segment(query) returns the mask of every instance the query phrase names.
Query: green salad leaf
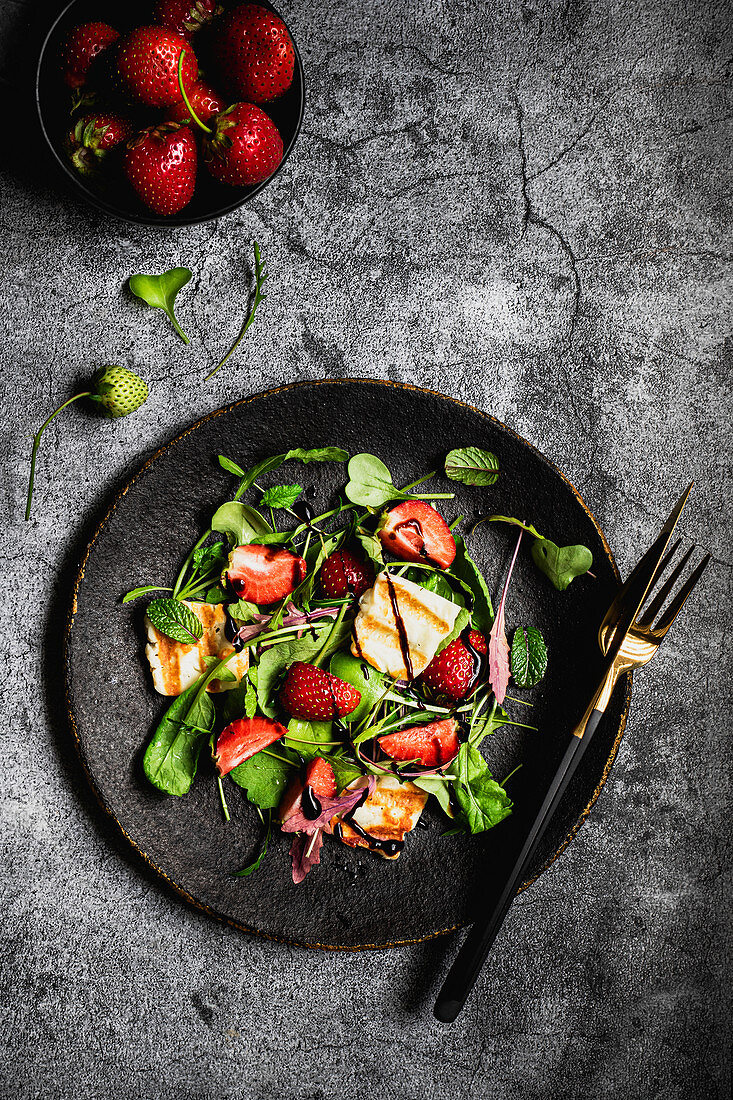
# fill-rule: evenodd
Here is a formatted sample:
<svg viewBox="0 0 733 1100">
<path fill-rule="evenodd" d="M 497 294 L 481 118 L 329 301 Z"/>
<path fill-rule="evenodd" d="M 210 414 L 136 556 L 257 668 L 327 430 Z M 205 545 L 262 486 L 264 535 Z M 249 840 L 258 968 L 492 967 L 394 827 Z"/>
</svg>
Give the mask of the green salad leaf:
<svg viewBox="0 0 733 1100">
<path fill-rule="evenodd" d="M 173 700 L 156 729 L 144 755 L 143 768 L 146 776 L 154 786 L 165 793 L 181 796 L 188 792 L 196 772 L 201 747 L 213 729 L 215 717 L 214 707 L 210 696 L 205 692 L 198 696 L 200 685 L 198 681 Z"/>
<path fill-rule="evenodd" d="M 494 616 L 492 603 L 489 591 L 483 575 L 467 551 L 465 543 L 461 536 L 455 535 L 456 556 L 450 568 L 450 573 L 466 584 L 472 594 L 473 602 L 472 616 L 474 628 L 488 636 L 493 624 Z"/>
<path fill-rule="evenodd" d="M 495 826 L 510 814 L 513 804 L 502 786 L 494 780 L 486 762 L 477 748 L 467 742 L 461 745 L 457 761 L 457 780 L 454 784 L 453 790 L 469 831 L 473 833 L 483 832 Z"/>
<path fill-rule="evenodd" d="M 451 479 L 469 485 L 486 487 L 494 484 L 498 478 L 499 470 L 498 460 L 493 453 L 476 447 L 469 447 L 450 451 L 445 460 L 445 473 Z"/>
<path fill-rule="evenodd" d="M 266 716 L 275 718 L 277 713 L 273 698 L 281 676 L 290 665 L 297 661 L 309 662 L 316 657 L 327 636 L 323 631 L 332 630 L 333 624 L 331 620 L 313 622 L 313 628 L 319 633 L 316 640 L 310 634 L 303 638 L 281 643 L 265 650 L 260 659 L 258 666 L 257 698 L 260 708 Z M 349 629 L 347 626 L 332 642 L 334 649 L 343 642 Z M 266 640 L 266 635 L 262 635 L 262 640 Z"/>
<path fill-rule="evenodd" d="M 211 525 L 212 530 L 226 534 L 232 545 L 236 546 L 248 544 L 254 537 L 271 533 L 270 525 L 266 521 L 255 509 L 248 506 L 239 501 L 233 500 L 225 503 L 219 507 L 212 518 Z"/>
<path fill-rule="evenodd" d="M 242 479 L 236 494 L 237 498 L 241 497 L 254 483 L 260 477 L 269 472 L 276 470 L 287 461 L 293 460 L 305 463 L 333 461 L 338 462 L 346 462 L 349 457 L 348 452 L 336 447 L 307 448 L 296 448 L 284 453 L 267 457 L 246 470 L 224 455 L 218 455 L 219 464 L 227 471 L 234 474 Z"/>
<path fill-rule="evenodd" d="M 349 480 L 345 488 L 345 494 L 352 503 L 369 508 L 377 509 L 394 500 L 423 499 L 452 499 L 455 494 L 411 494 L 395 486 L 389 468 L 377 457 L 368 453 L 360 453 L 351 458 L 348 465 Z"/>
<path fill-rule="evenodd" d="M 547 669 L 548 657 L 547 649 L 542 634 L 537 628 L 531 627 L 524 628 L 520 626 L 514 633 L 511 650 L 511 669 L 514 680 L 518 687 L 531 687 L 537 684 L 543 677 Z"/>
<path fill-rule="evenodd" d="M 192 274 L 190 270 L 184 267 L 177 267 L 166 271 L 159 275 L 136 274 L 130 277 L 128 284 L 132 293 L 152 307 L 162 309 L 169 318 L 176 332 L 187 345 L 191 342 L 182 329 L 174 313 L 174 307 L 175 299 L 179 291 L 190 281 Z"/>
<path fill-rule="evenodd" d="M 449 781 L 442 777 L 436 775 L 434 776 L 425 776 L 413 778 L 412 782 L 419 788 L 435 797 L 444 813 L 451 819 L 455 816 L 451 803 L 449 791 Z"/>
<path fill-rule="evenodd" d="M 592 552 L 582 544 L 560 547 L 548 539 L 536 540 L 532 546 L 531 553 L 533 560 L 540 570 L 546 575 L 557 590 L 565 591 L 573 579 L 587 572 L 593 564 Z"/>
<path fill-rule="evenodd" d="M 295 484 L 289 485 L 278 485 L 268 488 L 263 494 L 260 503 L 260 507 L 266 507 L 282 509 L 288 509 L 292 507 L 302 491 L 302 486 Z"/>
<path fill-rule="evenodd" d="M 541 540 L 544 538 L 533 525 L 524 523 L 516 518 L 500 515 L 491 515 L 485 518 L 490 522 L 500 522 L 518 527 L 530 534 L 536 539 Z"/>
<path fill-rule="evenodd" d="M 471 616 L 467 608 L 461 607 L 456 619 L 452 630 L 437 646 L 436 654 L 441 652 L 463 632 L 469 624 Z"/>
<path fill-rule="evenodd" d="M 363 721 L 383 694 L 385 689 L 384 674 L 349 652 L 341 650 L 332 655 L 329 669 L 332 674 L 357 689 L 361 695 L 361 700 L 356 709 L 346 716 L 346 721 L 357 725 Z"/>
<path fill-rule="evenodd" d="M 263 810 L 273 809 L 278 806 L 295 770 L 294 765 L 286 763 L 284 759 L 262 750 L 240 764 L 228 773 L 230 778 L 246 791 L 248 800 Z"/>
<path fill-rule="evenodd" d="M 243 624 L 255 621 L 255 616 L 260 613 L 259 607 L 252 603 L 243 599 L 228 603 L 227 610 L 230 616 L 238 622 Z"/>
<path fill-rule="evenodd" d="M 162 598 L 151 601 L 147 608 L 147 615 L 153 625 L 159 632 L 176 641 L 186 644 L 195 644 L 203 636 L 203 625 L 195 613 L 182 601 L 172 598 Z"/>
<path fill-rule="evenodd" d="M 360 544 L 363 551 L 375 567 L 375 572 L 380 572 L 384 565 L 384 560 L 381 541 L 376 535 L 357 527 L 354 533 L 355 540 Z"/>
<path fill-rule="evenodd" d="M 288 732 L 284 740 L 285 746 L 293 749 L 304 759 L 309 760 L 321 755 L 323 750 L 319 750 L 319 745 L 328 748 L 332 738 L 332 722 L 292 718 L 287 727 Z"/>
<path fill-rule="evenodd" d="M 260 850 L 255 859 L 242 869 L 232 873 L 236 877 L 248 877 L 259 869 L 267 852 L 272 831 L 272 814 L 268 813 L 265 831 L 261 844 Z"/>
</svg>

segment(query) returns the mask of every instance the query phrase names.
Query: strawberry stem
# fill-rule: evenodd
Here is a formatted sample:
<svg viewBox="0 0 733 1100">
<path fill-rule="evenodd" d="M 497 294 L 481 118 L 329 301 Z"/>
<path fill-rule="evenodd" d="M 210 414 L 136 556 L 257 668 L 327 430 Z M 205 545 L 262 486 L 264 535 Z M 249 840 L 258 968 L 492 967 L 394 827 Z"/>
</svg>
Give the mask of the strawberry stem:
<svg viewBox="0 0 733 1100">
<path fill-rule="evenodd" d="M 347 605 L 343 605 L 331 628 L 321 649 L 316 657 L 309 663 L 318 668 L 319 668 L 326 655 L 332 639 L 336 634 L 342 623 L 347 609 Z"/>
<path fill-rule="evenodd" d="M 182 75 L 182 68 L 186 50 L 182 49 L 179 55 L 177 74 L 179 87 L 180 92 L 187 109 L 189 112 L 193 121 L 203 130 L 208 133 L 213 133 L 212 129 L 204 124 L 198 117 L 192 107 L 188 98 L 183 84 Z"/>
<path fill-rule="evenodd" d="M 51 422 L 61 411 L 80 398 L 91 396 L 91 391 L 85 391 L 74 396 L 65 402 L 54 411 L 44 423 L 34 437 L 32 452 L 25 518 L 28 522 L 31 513 L 37 455 L 42 436 L 45 430 Z"/>
</svg>

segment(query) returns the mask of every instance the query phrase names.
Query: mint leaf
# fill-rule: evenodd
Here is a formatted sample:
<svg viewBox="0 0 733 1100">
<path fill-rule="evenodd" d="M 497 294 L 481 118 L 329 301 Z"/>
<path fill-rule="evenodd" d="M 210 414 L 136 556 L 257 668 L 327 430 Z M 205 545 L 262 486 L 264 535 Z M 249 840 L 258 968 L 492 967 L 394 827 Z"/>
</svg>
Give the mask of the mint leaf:
<svg viewBox="0 0 733 1100">
<path fill-rule="evenodd" d="M 176 641 L 186 644 L 195 645 L 203 634 L 203 625 L 194 612 L 180 600 L 171 598 L 152 600 L 147 609 L 147 615 L 150 621 L 159 632 Z"/>
<path fill-rule="evenodd" d="M 476 447 L 451 450 L 445 459 L 445 473 L 451 479 L 465 484 L 486 487 L 494 484 L 498 478 L 499 468 L 498 460 L 494 454 Z"/>
<path fill-rule="evenodd" d="M 128 284 L 131 292 L 152 307 L 162 309 L 169 318 L 174 328 L 185 344 L 189 344 L 189 340 L 177 321 L 174 311 L 174 304 L 176 296 L 183 286 L 190 281 L 192 274 L 189 269 L 182 267 L 177 267 L 164 272 L 159 275 L 136 274 L 130 277 Z"/>
<path fill-rule="evenodd" d="M 264 492 L 260 502 L 260 506 L 273 508 L 284 509 L 292 508 L 293 505 L 302 491 L 302 486 L 295 484 L 289 485 L 277 485 L 269 488 Z"/>
<path fill-rule="evenodd" d="M 454 793 L 463 813 L 467 825 L 471 833 L 478 833 L 486 831 L 499 823 L 511 813 L 513 804 L 501 785 L 494 780 L 484 758 L 474 746 L 467 742 L 460 747 L 457 764 L 458 779 L 454 784 Z"/>
<path fill-rule="evenodd" d="M 524 628 L 520 626 L 515 632 L 512 643 L 511 654 L 511 669 L 514 680 L 518 687 L 532 687 L 540 681 L 546 672 L 548 660 L 547 650 L 543 637 L 539 630 L 533 627 Z"/>
</svg>

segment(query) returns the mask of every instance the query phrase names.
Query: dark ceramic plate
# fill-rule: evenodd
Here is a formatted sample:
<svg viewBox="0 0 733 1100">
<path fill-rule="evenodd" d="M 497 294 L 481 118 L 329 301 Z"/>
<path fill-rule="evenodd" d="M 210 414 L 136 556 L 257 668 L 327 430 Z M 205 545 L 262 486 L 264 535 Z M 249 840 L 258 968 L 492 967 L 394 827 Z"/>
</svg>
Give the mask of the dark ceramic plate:
<svg viewBox="0 0 733 1100">
<path fill-rule="evenodd" d="M 67 34 L 77 24 L 95 20 L 106 21 L 122 34 L 136 26 L 151 23 L 152 0 L 128 0 L 124 7 L 109 0 L 72 0 L 53 21 L 41 48 L 36 74 L 36 103 L 42 131 L 51 152 L 73 189 L 87 201 L 105 212 L 129 221 L 147 225 L 176 226 L 188 225 L 215 219 L 245 204 L 271 182 L 282 168 L 295 145 L 301 126 L 304 108 L 304 82 L 302 62 L 294 38 L 295 68 L 293 83 L 287 93 L 262 107 L 278 128 L 284 143 L 283 161 L 274 174 L 261 184 L 251 187 L 233 187 L 215 180 L 205 168 L 200 156 L 195 194 L 190 203 L 176 215 L 161 217 L 149 210 L 136 196 L 118 165 L 106 164 L 103 183 L 85 180 L 72 166 L 64 148 L 64 138 L 69 129 L 71 94 L 59 76 L 59 56 Z M 210 82 L 216 87 L 215 70 L 208 62 L 208 32 L 204 30 L 194 36 L 192 47 Z M 137 130 L 164 119 L 165 111 L 153 113 L 131 109 L 129 113 Z M 268 0 L 256 0 L 260 6 L 277 11 Z M 235 0 L 223 0 L 223 8 L 234 7 Z"/>
<path fill-rule="evenodd" d="M 269 391 L 208 416 L 159 451 L 116 499 L 93 538 L 79 572 L 68 638 L 67 666 L 69 711 L 82 759 L 98 797 L 137 851 L 175 890 L 198 907 L 237 926 L 273 938 L 313 946 L 346 947 L 390 945 L 429 938 L 472 921 L 479 883 L 499 876 L 519 844 L 599 675 L 600 659 L 595 632 L 619 581 L 612 556 L 598 525 L 569 481 L 528 443 L 489 416 L 440 394 L 386 382 L 345 380 L 298 384 Z M 595 578 L 580 578 L 564 593 L 555 592 L 524 552 L 519 558 L 506 611 L 509 627 L 532 623 L 543 630 L 551 655 L 549 676 L 530 694 L 533 710 L 509 703 L 513 718 L 539 726 L 539 732 L 507 726 L 485 744 L 490 767 L 500 779 L 522 763 L 509 785 L 516 811 L 502 824 L 481 837 L 441 837 L 443 815 L 429 806 L 424 815 L 429 828 L 413 832 L 400 859 L 391 863 L 326 840 L 321 862 L 298 887 L 291 882 L 287 840 L 278 832 L 260 872 L 247 880 L 232 878 L 230 872 L 249 861 L 260 832 L 254 812 L 234 784 L 228 788 L 232 822 L 224 823 L 210 766 L 202 766 L 189 795 L 182 799 L 160 795 L 145 781 L 141 766 L 142 752 L 165 703 L 153 690 L 143 651 L 142 604 L 120 606 L 121 594 L 140 583 L 169 583 L 187 549 L 207 525 L 212 511 L 231 489 L 231 479 L 217 466 L 216 453 L 226 453 L 243 465 L 295 446 L 329 445 L 376 453 L 390 466 L 396 484 L 406 484 L 443 463 L 447 449 L 472 443 L 496 453 L 503 473 L 490 490 L 455 485 L 456 499 L 446 504 L 446 515 L 474 517 L 481 509 L 524 517 L 563 543 L 585 543 L 593 550 Z M 616 755 L 629 701 L 630 682 L 615 697 L 586 754 L 529 875 L 530 881 L 565 848 L 589 811 Z M 500 587 L 515 540 L 514 529 L 484 523 L 470 539 L 471 549 L 494 590 Z M 316 503 L 325 506 L 345 484 L 345 467 L 324 463 L 287 472 L 316 488 Z"/>
</svg>

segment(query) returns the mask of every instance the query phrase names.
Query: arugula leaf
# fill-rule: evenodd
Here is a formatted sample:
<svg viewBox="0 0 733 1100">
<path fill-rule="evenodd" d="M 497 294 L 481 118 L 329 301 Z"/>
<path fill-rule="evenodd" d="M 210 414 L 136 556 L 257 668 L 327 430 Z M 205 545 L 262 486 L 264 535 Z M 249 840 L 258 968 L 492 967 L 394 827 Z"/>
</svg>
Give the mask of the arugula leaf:
<svg viewBox="0 0 733 1100">
<path fill-rule="evenodd" d="M 294 750 L 307 761 L 323 754 L 318 747 L 318 743 L 328 747 L 328 743 L 332 741 L 332 721 L 307 720 L 294 718 L 287 724 L 288 735 L 283 739 L 285 746 Z"/>
<path fill-rule="evenodd" d="M 450 573 L 468 586 L 473 598 L 472 619 L 475 628 L 486 635 L 490 632 L 494 617 L 493 608 L 489 591 L 483 575 L 467 551 L 465 543 L 461 536 L 455 535 L 456 556 L 450 568 Z"/>
<path fill-rule="evenodd" d="M 525 523 L 513 517 L 509 517 L 501 515 L 491 515 L 485 518 L 490 522 L 500 522 L 516 526 L 529 533 L 536 539 L 543 540 L 544 538 L 533 525 Z"/>
<path fill-rule="evenodd" d="M 322 756 L 331 764 L 336 781 L 338 792 L 343 791 L 354 779 L 358 778 L 364 774 L 362 769 L 348 760 L 340 757 L 323 753 Z"/>
<path fill-rule="evenodd" d="M 383 694 L 385 689 L 384 674 L 363 660 L 346 651 L 337 651 L 330 660 L 329 671 L 340 679 L 354 687 L 361 693 L 361 701 L 354 711 L 347 715 L 345 721 L 358 724 L 363 721 Z M 363 671 L 367 668 L 367 674 Z"/>
<path fill-rule="evenodd" d="M 419 788 L 435 797 L 443 810 L 449 818 L 454 818 L 454 812 L 451 804 L 448 786 L 448 781 L 440 776 L 423 776 L 421 777 L 413 778 L 412 782 Z"/>
<path fill-rule="evenodd" d="M 294 770 L 294 766 L 275 756 L 264 751 L 260 751 L 230 771 L 229 776 L 246 792 L 248 800 L 263 810 L 274 809 L 280 802 Z"/>
<path fill-rule="evenodd" d="M 470 623 L 470 613 L 467 608 L 462 607 L 459 612 L 454 624 L 454 626 L 450 633 L 438 644 L 436 654 L 441 652 L 463 632 Z"/>
<path fill-rule="evenodd" d="M 245 472 L 238 464 L 224 455 L 218 454 L 217 458 L 220 465 L 223 469 L 239 477 L 244 476 Z"/>
<path fill-rule="evenodd" d="M 271 528 L 258 511 L 238 501 L 234 500 L 225 503 L 219 507 L 212 518 L 211 525 L 212 530 L 226 534 L 232 544 L 236 546 L 248 544 L 254 536 L 271 533 Z"/>
<path fill-rule="evenodd" d="M 450 451 L 445 460 L 445 473 L 451 479 L 465 484 L 486 487 L 494 484 L 498 478 L 499 470 L 498 460 L 493 453 L 476 447 L 469 447 Z"/>
<path fill-rule="evenodd" d="M 413 570 L 409 570 L 406 577 L 426 589 L 454 603 L 465 603 L 464 597 L 456 594 L 444 574 L 437 572 L 433 572 L 426 575 L 421 571 L 414 571 L 418 575 L 413 575 Z"/>
<path fill-rule="evenodd" d="M 511 813 L 513 805 L 502 786 L 493 779 L 485 760 L 477 748 L 467 742 L 461 745 L 457 761 L 457 772 L 458 778 L 454 783 L 454 793 L 470 832 L 475 834 L 486 831 L 496 825 Z"/>
<path fill-rule="evenodd" d="M 547 649 L 542 635 L 538 629 L 533 627 L 524 628 L 520 626 L 515 632 L 512 643 L 511 652 L 511 667 L 514 680 L 518 687 L 532 687 L 540 681 L 546 672 L 548 660 Z"/>
<path fill-rule="evenodd" d="M 378 537 L 374 534 L 368 532 L 358 526 L 354 532 L 354 537 L 359 543 L 367 556 L 375 566 L 375 572 L 378 573 L 384 567 L 384 559 L 382 549 L 382 544 Z"/>
<path fill-rule="evenodd" d="M 533 560 L 540 570 L 546 575 L 557 590 L 564 591 L 575 577 L 582 575 L 590 569 L 593 563 L 593 557 L 591 551 L 583 545 L 573 545 L 562 547 L 547 539 L 539 539 L 532 545 L 531 552 Z"/>
<path fill-rule="evenodd" d="M 217 701 L 217 717 L 222 726 L 228 725 L 232 722 L 244 716 L 254 717 L 257 707 L 257 699 L 255 690 L 249 679 L 243 679 L 237 686 L 221 693 Z"/>
<path fill-rule="evenodd" d="M 394 500 L 423 499 L 452 499 L 455 494 L 410 494 L 394 486 L 389 469 L 378 457 L 368 453 L 360 453 L 351 458 L 348 465 L 349 481 L 345 488 L 345 494 L 352 503 L 369 508 L 379 508 Z"/>
<path fill-rule="evenodd" d="M 258 243 L 254 241 L 254 264 L 255 292 L 252 306 L 243 324 L 237 337 L 232 345 L 216 366 L 208 373 L 204 380 L 207 381 L 214 376 L 236 350 L 254 320 L 259 304 L 267 298 L 262 289 L 269 274 L 265 269 L 265 264 L 262 259 Z"/>
<path fill-rule="evenodd" d="M 173 591 L 170 587 L 151 585 L 145 585 L 133 589 L 127 592 L 122 599 L 122 603 L 125 604 L 139 597 L 153 592 L 166 591 Z"/>
<path fill-rule="evenodd" d="M 198 547 L 193 551 L 192 562 L 196 571 L 203 575 L 215 571 L 220 573 L 226 566 L 228 561 L 228 548 L 225 543 L 218 541 L 210 545 Z"/>
<path fill-rule="evenodd" d="M 192 274 L 190 270 L 184 267 L 177 267 L 164 272 L 159 275 L 136 274 L 130 277 L 128 284 L 132 293 L 152 307 L 162 309 L 168 316 L 175 330 L 187 346 L 190 342 L 180 326 L 174 314 L 174 304 L 176 296 L 181 289 L 190 281 Z"/>
<path fill-rule="evenodd" d="M 172 598 L 163 598 L 151 601 L 147 608 L 147 615 L 150 621 L 159 632 L 174 640 L 185 644 L 194 645 L 203 636 L 203 625 L 195 613 L 182 601 Z"/>
<path fill-rule="evenodd" d="M 292 541 L 293 535 L 293 531 L 282 531 L 263 534 L 254 536 L 250 541 L 252 544 L 263 545 L 283 545 Z"/>
<path fill-rule="evenodd" d="M 323 447 L 309 449 L 295 448 L 285 453 L 267 457 L 245 471 L 230 459 L 222 455 L 218 455 L 218 461 L 223 468 L 241 478 L 242 480 L 236 494 L 237 499 L 250 488 L 257 479 L 266 473 L 273 471 L 289 460 L 296 460 L 304 463 L 329 461 L 344 462 L 348 460 L 348 452 L 336 447 Z"/>
<path fill-rule="evenodd" d="M 143 764 L 145 775 L 154 786 L 165 793 L 180 796 L 187 794 L 195 775 L 201 746 L 213 729 L 215 714 L 212 698 L 205 692 L 197 699 L 197 694 L 201 685 L 198 681 L 174 700 L 165 713 L 154 733 L 144 755 Z"/>
<path fill-rule="evenodd" d="M 266 507 L 284 509 L 292 508 L 293 505 L 302 491 L 302 486 L 295 484 L 288 485 L 279 485 L 270 487 L 264 492 L 260 502 L 260 507 Z"/>
<path fill-rule="evenodd" d="M 272 830 L 272 814 L 269 813 L 265 832 L 261 847 L 258 855 L 251 863 L 242 869 L 232 873 L 236 877 L 248 877 L 259 869 L 267 852 Z"/>
</svg>

